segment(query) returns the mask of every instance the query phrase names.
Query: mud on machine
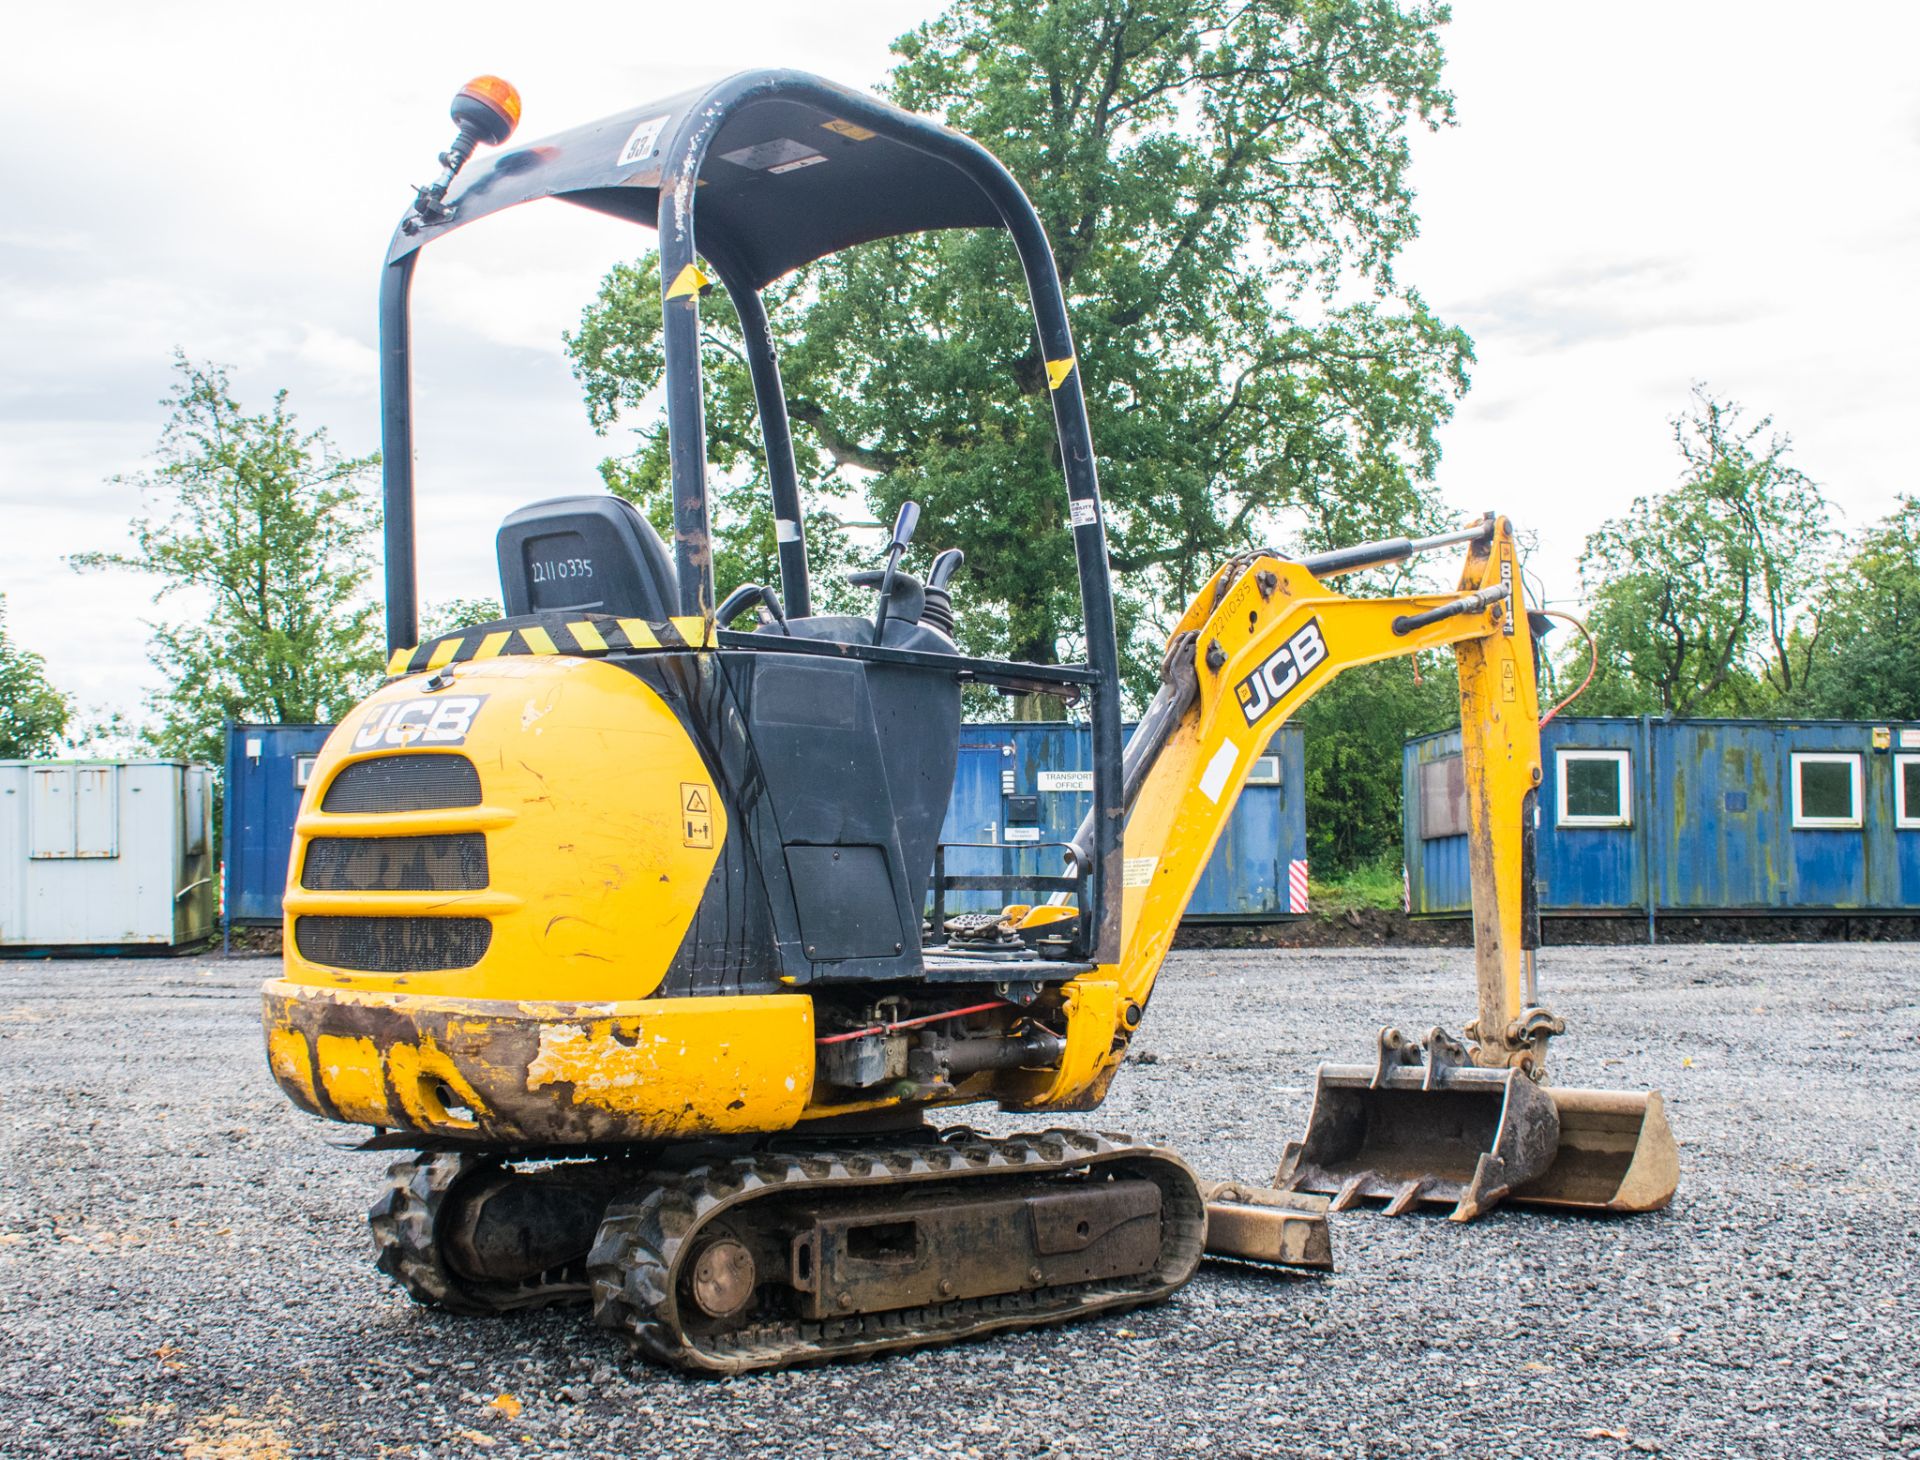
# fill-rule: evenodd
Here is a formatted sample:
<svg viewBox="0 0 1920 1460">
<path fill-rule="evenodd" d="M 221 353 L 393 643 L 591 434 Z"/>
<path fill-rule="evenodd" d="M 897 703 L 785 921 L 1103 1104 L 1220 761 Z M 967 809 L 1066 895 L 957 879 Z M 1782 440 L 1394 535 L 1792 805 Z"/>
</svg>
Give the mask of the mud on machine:
<svg viewBox="0 0 1920 1460">
<path fill-rule="evenodd" d="M 1065 304 L 1041 221 L 1009 173 L 976 141 L 864 95 L 795 72 L 748 73 L 467 164 L 512 134 L 520 99 L 496 77 L 470 82 L 453 104 L 459 135 L 393 235 L 380 289 L 389 681 L 344 721 L 319 758 L 299 816 L 286 905 L 286 970 L 262 991 L 269 1064 L 286 1094 L 315 1115 L 377 1128 L 369 1147 L 405 1152 L 371 1218 L 379 1265 L 419 1301 L 477 1314 L 577 1299 L 659 1362 L 722 1373 L 895 1350 L 1157 1302 L 1189 1280 L 1205 1252 L 1306 1268 L 1329 1266 L 1328 1202 L 1444 1203 L 1463 1219 L 1503 1199 L 1645 1211 L 1671 1196 L 1676 1170 L 1658 1096 L 1560 1090 L 1545 1083 L 1545 1048 L 1562 1026 L 1533 993 L 1532 812 L 1540 770 L 1532 636 L 1510 527 L 1494 515 L 1437 538 L 1373 543 L 1301 560 L 1250 551 L 1220 566 L 1170 635 L 1157 695 L 1123 746 L 1117 640 L 1095 461 Z M 1183 910 L 1259 750 L 1279 723 L 1345 667 L 1446 645 L 1458 653 L 1472 828 L 1479 1010 L 1466 1041 L 1383 1032 L 1373 1066 L 1321 1069 L 1310 1126 L 1269 1187 L 1200 1182 L 1174 1152 L 1065 1126 L 1002 1139 L 930 1124 L 929 1114 L 979 1101 L 1038 1117 L 1096 1109 L 1124 1059 Z M 903 508 L 880 568 L 855 580 L 875 595 L 870 616 L 816 612 L 781 381 L 760 290 L 800 265 L 867 241 L 943 228 L 1004 229 L 1022 264 L 1056 429 L 1081 592 L 1085 662 L 1061 665 L 982 659 L 956 647 L 960 554 L 937 553 L 922 577 L 905 566 L 918 511 Z M 426 245 L 504 209 L 549 197 L 658 229 L 673 517 L 671 546 L 630 504 L 605 494 L 551 499 L 515 511 L 498 533 L 505 618 L 417 643 L 409 283 Z M 1073 698 L 1092 723 L 1094 804 L 1055 877 L 1029 878 L 1001 914 L 923 925 L 930 869 L 954 774 L 964 685 Z M 716 291 L 738 315 L 759 411 L 780 579 L 715 593 L 703 441 L 698 314 Z M 1368 600 L 1326 586 L 1338 575 L 1450 546 L 1467 552 L 1458 592 Z"/>
</svg>

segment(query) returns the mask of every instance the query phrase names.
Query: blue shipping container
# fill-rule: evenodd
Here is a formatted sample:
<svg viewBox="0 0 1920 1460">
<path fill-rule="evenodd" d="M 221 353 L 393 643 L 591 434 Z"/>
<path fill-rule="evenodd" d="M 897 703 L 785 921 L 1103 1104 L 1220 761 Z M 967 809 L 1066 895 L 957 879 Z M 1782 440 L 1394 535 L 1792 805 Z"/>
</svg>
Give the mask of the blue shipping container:
<svg viewBox="0 0 1920 1460">
<path fill-rule="evenodd" d="M 1061 845 L 1070 839 L 1090 804 L 1091 738 L 1086 726 L 1059 722 L 968 723 L 962 727 L 957 774 L 941 842 L 992 846 L 957 846 L 946 854 L 948 874 L 1054 876 L 1061 871 Z M 1266 921 L 1289 917 L 1289 864 L 1307 859 L 1304 802 L 1304 735 L 1297 725 L 1282 725 L 1254 769 L 1186 912 L 1191 919 Z M 954 891 L 947 898 L 948 911 L 988 911 L 1013 899 L 1007 893 Z"/>
<path fill-rule="evenodd" d="M 227 729 L 223 818 L 224 906 L 227 927 L 280 923 L 293 830 L 303 792 L 317 755 L 333 727 L 329 725 L 230 724 Z"/>
<path fill-rule="evenodd" d="M 1865 722 L 1710 719 L 1678 721 L 1594 717 L 1557 719 L 1542 730 L 1545 778 L 1540 797 L 1539 871 L 1543 909 L 1563 913 L 1741 911 L 1776 914 L 1843 911 L 1911 913 L 1920 908 L 1920 726 Z M 1410 910 L 1417 914 L 1454 914 L 1471 908 L 1457 730 L 1407 742 L 1403 758 L 1404 840 Z"/>
<path fill-rule="evenodd" d="M 963 725 L 955 784 L 941 841 L 992 845 L 957 847 L 946 856 L 949 874 L 1053 876 L 1061 872 L 1060 845 L 1071 837 L 1090 803 L 1091 743 L 1086 727 L 1063 722 L 1006 722 Z M 237 725 L 229 727 L 227 747 L 226 904 L 231 925 L 279 923 L 291 840 L 306 774 L 332 726 Z M 1283 724 L 1256 765 L 1186 912 L 1190 919 L 1265 921 L 1289 917 L 1289 865 L 1307 858 L 1304 801 L 1304 738 L 1300 727 Z M 948 911 L 994 911 L 1012 897 L 990 892 L 953 891 L 947 899 Z"/>
</svg>

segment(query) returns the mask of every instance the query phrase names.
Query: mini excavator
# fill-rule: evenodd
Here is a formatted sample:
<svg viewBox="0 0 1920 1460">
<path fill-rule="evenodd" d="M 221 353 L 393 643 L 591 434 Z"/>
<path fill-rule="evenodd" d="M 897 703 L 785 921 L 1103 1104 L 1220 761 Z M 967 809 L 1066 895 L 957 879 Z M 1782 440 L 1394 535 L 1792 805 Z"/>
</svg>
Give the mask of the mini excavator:
<svg viewBox="0 0 1920 1460">
<path fill-rule="evenodd" d="M 1205 1254 L 1306 1268 L 1330 1266 L 1326 1210 L 1363 1201 L 1446 1205 L 1462 1221 L 1504 1201 L 1637 1212 L 1665 1204 L 1678 1176 L 1659 1096 L 1559 1089 L 1546 1082 L 1546 1046 L 1564 1027 L 1536 998 L 1533 830 L 1541 772 L 1533 638 L 1513 535 L 1505 518 L 1301 558 L 1249 551 L 1220 566 L 1172 631 L 1153 702 L 1123 745 L 1118 647 L 1095 459 L 1064 299 L 1040 218 L 987 149 L 940 125 L 802 73 L 748 73 L 466 165 L 515 129 L 519 96 L 496 77 L 472 81 L 454 101 L 458 136 L 394 233 L 380 289 L 388 680 L 328 738 L 296 822 L 282 975 L 262 990 L 268 1063 L 287 1096 L 314 1115 L 376 1128 L 368 1147 L 403 1152 L 370 1219 L 379 1266 L 419 1302 L 473 1314 L 579 1300 L 651 1358 L 689 1371 L 732 1372 L 895 1351 L 1154 1303 L 1187 1283 Z M 1175 1153 L 1126 1137 L 1063 1127 L 1003 1139 L 929 1123 L 929 1113 L 981 1101 L 1035 1116 L 1095 1110 L 1122 1066 L 1183 912 L 1254 761 L 1281 722 L 1346 667 L 1451 645 L 1459 663 L 1479 1009 L 1464 1038 L 1382 1031 L 1372 1064 L 1319 1070 L 1309 1124 L 1268 1187 L 1200 1182 Z M 816 612 L 781 381 L 760 290 L 805 263 L 874 239 L 947 228 L 1004 228 L 1022 263 L 1058 437 L 1081 594 L 1085 663 L 1058 665 L 976 658 L 955 645 L 957 551 L 938 554 L 923 579 L 904 567 L 918 512 L 903 508 L 879 570 L 854 579 L 876 595 L 871 616 Z M 424 246 L 501 210 L 547 197 L 658 228 L 673 509 L 672 548 L 628 502 L 605 494 L 548 499 L 512 513 L 496 539 L 506 617 L 417 643 L 408 287 Z M 995 881 L 1025 891 L 1000 914 L 925 921 L 931 870 L 955 774 L 963 685 L 1056 696 L 1082 706 L 1092 731 L 1093 803 L 1056 876 Z M 776 525 L 779 583 L 714 591 L 702 420 L 698 312 L 717 284 L 742 323 Z M 1383 598 L 1341 595 L 1328 580 L 1450 546 L 1466 550 L 1458 591 Z"/>
</svg>

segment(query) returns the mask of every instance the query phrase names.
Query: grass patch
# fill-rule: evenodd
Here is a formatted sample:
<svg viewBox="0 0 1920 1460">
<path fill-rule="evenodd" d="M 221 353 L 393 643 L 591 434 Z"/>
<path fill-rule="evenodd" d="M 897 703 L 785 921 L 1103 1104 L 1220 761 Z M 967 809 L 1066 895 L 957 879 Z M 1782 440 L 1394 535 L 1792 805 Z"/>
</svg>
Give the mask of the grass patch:
<svg viewBox="0 0 1920 1460">
<path fill-rule="evenodd" d="M 1398 910 L 1402 909 L 1404 892 L 1401 863 L 1396 855 L 1351 869 L 1330 879 L 1311 878 L 1309 885 L 1310 906 L 1315 913 L 1325 916 L 1337 915 L 1350 909 L 1375 909 Z"/>
</svg>

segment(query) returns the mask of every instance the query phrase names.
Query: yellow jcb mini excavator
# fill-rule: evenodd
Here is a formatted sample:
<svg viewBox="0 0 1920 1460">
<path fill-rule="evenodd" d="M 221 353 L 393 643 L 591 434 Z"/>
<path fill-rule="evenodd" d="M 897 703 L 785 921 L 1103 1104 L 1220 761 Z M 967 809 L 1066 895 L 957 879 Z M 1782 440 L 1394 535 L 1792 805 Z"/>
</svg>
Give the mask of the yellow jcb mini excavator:
<svg viewBox="0 0 1920 1460">
<path fill-rule="evenodd" d="M 1126 745 L 1100 494 L 1068 318 L 1042 225 L 1012 177 L 982 146 L 940 126 L 811 76 L 749 73 L 464 166 L 513 131 L 519 97 L 493 77 L 462 89 L 442 178 L 419 192 L 390 244 L 381 298 L 389 682 L 343 721 L 319 757 L 298 821 L 288 892 L 285 974 L 262 991 L 269 1065 L 287 1095 L 315 1115 L 378 1128 L 369 1146 L 407 1151 L 370 1216 L 379 1265 L 419 1301 L 476 1313 L 578 1299 L 655 1360 L 722 1373 L 896 1350 L 1159 1301 L 1188 1281 L 1204 1253 L 1326 1267 L 1328 1200 L 1444 1201 L 1465 1218 L 1502 1199 L 1644 1211 L 1671 1195 L 1675 1160 L 1657 1098 L 1559 1090 L 1544 1084 L 1547 1040 L 1562 1027 L 1533 994 L 1532 823 L 1540 766 L 1533 647 L 1513 539 L 1505 519 L 1298 560 L 1256 551 L 1222 565 L 1171 634 L 1158 693 Z M 1184 908 L 1254 761 L 1280 722 L 1344 667 L 1451 644 L 1458 655 L 1473 852 L 1479 1009 L 1468 1043 L 1384 1033 L 1372 1068 L 1322 1070 L 1309 1127 L 1270 1188 L 1202 1184 L 1175 1154 L 1125 1137 L 1065 1128 L 1000 1139 L 927 1123 L 930 1110 L 978 1102 L 1033 1114 L 1094 1110 L 1121 1066 Z M 903 567 L 917 513 L 903 509 L 873 588 L 871 617 L 815 612 L 782 388 L 759 290 L 804 263 L 876 238 L 951 227 L 1005 228 L 1023 265 L 1049 381 L 1082 594 L 1086 663 L 1049 666 L 972 657 L 955 647 L 955 551 L 918 576 Z M 511 514 L 497 537 L 506 618 L 416 644 L 408 288 L 423 246 L 499 210 L 548 196 L 659 229 L 674 514 L 672 550 L 629 504 L 604 494 L 546 500 Z M 1077 700 L 1092 727 L 1093 805 L 1058 876 L 1025 879 L 1005 914 L 922 924 L 969 683 Z M 698 311 L 717 284 L 743 324 L 777 529 L 780 581 L 714 596 L 702 430 Z M 1453 544 L 1468 552 L 1458 592 L 1367 601 L 1326 587 L 1331 577 Z"/>
</svg>

